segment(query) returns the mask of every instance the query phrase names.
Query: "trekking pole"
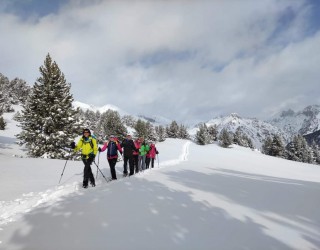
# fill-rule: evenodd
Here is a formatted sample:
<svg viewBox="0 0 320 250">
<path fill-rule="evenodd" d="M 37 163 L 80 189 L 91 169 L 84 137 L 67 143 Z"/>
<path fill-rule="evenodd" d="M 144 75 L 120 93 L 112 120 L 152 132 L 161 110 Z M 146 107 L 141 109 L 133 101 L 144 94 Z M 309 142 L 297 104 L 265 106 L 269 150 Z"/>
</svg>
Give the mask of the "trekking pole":
<svg viewBox="0 0 320 250">
<path fill-rule="evenodd" d="M 93 162 L 96 166 L 97 168 L 100 172 L 106 181 L 109 182 L 104 175 L 97 164 L 94 162 Z"/>
<path fill-rule="evenodd" d="M 98 154 L 98 167 L 99 165 L 100 152 Z M 96 180 L 98 177 L 98 169 L 97 167 Z"/>
<path fill-rule="evenodd" d="M 68 157 L 66 161 L 62 172 L 61 175 L 59 182 L 60 185 L 61 180 L 65 170 L 67 163 L 69 159 Z M 71 152 L 71 147 L 69 150 L 69 157 Z"/>
</svg>

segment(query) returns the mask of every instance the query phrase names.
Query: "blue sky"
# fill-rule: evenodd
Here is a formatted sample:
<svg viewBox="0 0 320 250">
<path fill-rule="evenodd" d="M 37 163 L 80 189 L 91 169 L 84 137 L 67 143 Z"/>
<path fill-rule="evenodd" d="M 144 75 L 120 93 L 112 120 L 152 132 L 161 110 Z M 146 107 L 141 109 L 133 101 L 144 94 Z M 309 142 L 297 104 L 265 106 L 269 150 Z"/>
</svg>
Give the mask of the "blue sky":
<svg viewBox="0 0 320 250">
<path fill-rule="evenodd" d="M 41 17 L 54 13 L 54 14 L 58 13 L 60 6 L 62 7 L 68 1 L 64 0 L 55 0 L 53 1 L 47 0 L 2 0 L 2 5 L 5 12 L 14 14 L 25 20 L 33 16 Z"/>
<path fill-rule="evenodd" d="M 24 79 L 32 85 L 39 76 L 39 67 L 43 62 L 47 53 L 56 61 L 72 86 L 71 90 L 76 100 L 99 106 L 111 103 L 132 114 L 159 115 L 187 123 L 208 120 L 216 116 L 235 112 L 242 116 L 262 118 L 267 118 L 277 112 L 290 108 L 296 110 L 311 104 L 320 104 L 320 98 L 317 94 L 320 76 L 318 68 L 320 64 L 320 0 L 243 0 L 211 1 L 207 0 L 189 1 L 176 0 L 170 1 L 159 0 L 115 1 L 108 0 L 92 1 L 74 0 L 68 1 L 20 0 L 5 0 L 0 2 L 0 31 L 2 35 L 0 42 L 0 72 L 10 78 L 18 77 Z"/>
</svg>

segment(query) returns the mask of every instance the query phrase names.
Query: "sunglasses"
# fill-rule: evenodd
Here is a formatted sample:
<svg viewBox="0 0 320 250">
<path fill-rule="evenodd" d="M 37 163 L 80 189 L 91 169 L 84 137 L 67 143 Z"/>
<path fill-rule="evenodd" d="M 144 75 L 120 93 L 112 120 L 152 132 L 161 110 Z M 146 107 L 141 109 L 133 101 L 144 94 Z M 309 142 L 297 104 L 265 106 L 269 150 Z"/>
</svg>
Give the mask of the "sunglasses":
<svg viewBox="0 0 320 250">
<path fill-rule="evenodd" d="M 82 133 L 89 133 L 91 132 L 85 131 Z"/>
</svg>

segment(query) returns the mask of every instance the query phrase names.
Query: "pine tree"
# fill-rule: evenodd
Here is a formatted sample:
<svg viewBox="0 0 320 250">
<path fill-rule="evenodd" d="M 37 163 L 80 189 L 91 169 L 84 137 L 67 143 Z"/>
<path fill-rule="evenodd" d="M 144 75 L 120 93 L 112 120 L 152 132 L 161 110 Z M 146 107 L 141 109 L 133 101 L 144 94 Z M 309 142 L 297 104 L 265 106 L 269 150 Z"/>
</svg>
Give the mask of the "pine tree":
<svg viewBox="0 0 320 250">
<path fill-rule="evenodd" d="M 291 160 L 302 162 L 311 163 L 313 162 L 313 157 L 312 150 L 308 145 L 306 139 L 301 135 L 296 135 L 293 137 L 293 141 L 289 143 L 287 147 L 288 155 L 288 159 Z"/>
<path fill-rule="evenodd" d="M 119 140 L 120 140 L 124 139 L 127 133 L 127 129 L 126 128 L 122 122 L 120 115 L 118 111 L 110 110 L 110 109 L 105 112 L 101 114 L 99 126 L 98 124 L 98 130 L 99 132 L 101 128 L 102 133 L 106 136 L 108 137 L 111 135 L 113 135 L 119 138 Z"/>
<path fill-rule="evenodd" d="M 0 115 L 2 115 L 5 111 L 5 97 L 4 92 L 1 88 L 0 86 Z"/>
<path fill-rule="evenodd" d="M 281 137 L 278 135 L 274 135 L 272 139 L 272 142 L 270 151 L 270 155 L 273 156 L 284 158 L 286 158 L 286 153 Z"/>
<path fill-rule="evenodd" d="M 16 78 L 9 82 L 10 94 L 12 104 L 25 103 L 30 93 L 31 89 L 32 88 L 25 83 L 27 82 L 23 80 L 18 78 Z"/>
<path fill-rule="evenodd" d="M 238 127 L 235 132 L 234 135 L 233 139 L 233 143 L 239 145 L 239 146 L 248 147 L 252 149 L 254 148 L 253 145 L 252 140 L 242 131 L 241 127 Z"/>
<path fill-rule="evenodd" d="M 11 96 L 10 82 L 9 79 L 0 73 L 0 111 L 3 112 L 12 112 L 14 111 L 12 107 L 13 100 Z"/>
<path fill-rule="evenodd" d="M 221 146 L 226 148 L 230 146 L 231 145 L 233 141 L 233 137 L 230 132 L 229 132 L 225 129 L 223 129 L 220 133 L 219 138 Z"/>
<path fill-rule="evenodd" d="M 210 136 L 208 130 L 208 129 L 205 123 L 199 125 L 199 129 L 196 134 L 195 136 L 195 140 L 197 144 L 201 145 L 205 145 L 210 143 Z"/>
<path fill-rule="evenodd" d="M 28 96 L 30 93 L 31 88 L 27 85 L 25 81 L 18 78 L 15 78 L 15 79 L 11 81 L 6 77 L 2 74 L 0 72 L 0 100 L 0 105 L 2 108 L 4 112 L 13 112 L 12 104 L 16 104 L 23 103 L 27 100 Z"/>
<path fill-rule="evenodd" d="M 170 125 L 166 127 L 166 133 L 168 138 L 178 138 L 179 134 L 179 126 L 176 121 L 172 121 Z"/>
<path fill-rule="evenodd" d="M 271 155 L 272 141 L 272 139 L 269 135 L 264 141 L 262 145 L 262 153 L 266 154 L 267 155 Z"/>
<path fill-rule="evenodd" d="M 6 122 L 5 122 L 3 117 L 0 115 L 0 130 L 5 130 Z"/>
<path fill-rule="evenodd" d="M 233 143 L 240 146 L 244 146 L 245 143 L 244 143 L 242 130 L 240 129 L 242 128 L 238 127 L 235 132 L 234 135 L 233 139 Z"/>
<path fill-rule="evenodd" d="M 182 124 L 180 124 L 178 134 L 178 138 L 183 139 L 190 139 L 190 136 L 187 130 L 187 127 Z"/>
<path fill-rule="evenodd" d="M 79 118 L 81 119 L 84 126 L 84 127 L 89 128 L 90 128 L 92 134 L 94 134 L 94 135 L 98 141 L 100 141 L 102 140 L 104 135 L 103 130 L 100 126 L 99 128 L 101 114 L 100 113 L 99 111 L 93 112 L 95 111 L 89 110 L 84 111 L 80 110 L 79 114 L 80 114 Z"/>
<path fill-rule="evenodd" d="M 218 140 L 218 132 L 217 125 L 211 125 L 208 127 L 208 131 L 210 139 L 210 143 L 211 143 Z"/>
<path fill-rule="evenodd" d="M 122 121 L 126 126 L 133 127 L 134 127 L 136 122 L 133 116 L 129 115 L 125 115 L 122 117 Z"/>
<path fill-rule="evenodd" d="M 312 141 L 311 148 L 312 148 L 313 162 L 317 164 L 320 164 L 320 155 L 319 146 L 314 142 L 316 141 Z"/>
<path fill-rule="evenodd" d="M 135 137 L 140 138 L 140 137 L 145 138 L 147 135 L 146 123 L 140 119 L 139 118 L 134 126 L 135 131 L 134 134 Z"/>
<path fill-rule="evenodd" d="M 246 147 L 248 147 L 252 149 L 254 149 L 254 146 L 252 141 L 251 138 L 247 137 L 249 136 L 244 136 L 244 140 L 248 143 L 246 143 Z"/>
<path fill-rule="evenodd" d="M 155 128 L 156 138 L 157 136 L 157 141 L 162 142 L 163 140 L 164 142 L 166 137 L 165 128 L 161 125 L 157 126 Z"/>
<path fill-rule="evenodd" d="M 41 157 L 61 159 L 67 157 L 67 152 L 63 147 L 68 147 L 70 143 L 76 137 L 80 130 L 80 126 L 79 122 L 76 118 L 77 111 L 72 108 L 73 97 L 70 93 L 71 84 L 66 83 L 64 75 L 60 70 L 56 62 L 53 62 L 49 54 L 45 58 L 44 64 L 40 68 L 40 76 L 37 80 L 32 89 L 29 97 L 23 107 L 22 113 L 20 118 L 22 131 L 18 136 L 22 144 L 26 144 L 28 150 L 28 154 L 33 157 Z"/>
<path fill-rule="evenodd" d="M 146 134 L 144 138 L 148 141 L 156 141 L 157 139 L 157 138 L 154 127 L 153 126 L 148 120 L 145 125 L 146 127 Z"/>
</svg>

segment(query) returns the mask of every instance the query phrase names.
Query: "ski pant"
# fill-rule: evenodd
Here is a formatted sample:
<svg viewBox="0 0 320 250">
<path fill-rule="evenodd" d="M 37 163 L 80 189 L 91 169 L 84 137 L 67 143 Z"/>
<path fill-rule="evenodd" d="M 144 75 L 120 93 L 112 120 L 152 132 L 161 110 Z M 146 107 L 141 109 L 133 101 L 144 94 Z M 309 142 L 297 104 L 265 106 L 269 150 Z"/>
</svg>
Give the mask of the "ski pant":
<svg viewBox="0 0 320 250">
<path fill-rule="evenodd" d="M 116 174 L 116 172 L 115 167 L 117 162 L 117 158 L 112 158 L 114 159 L 108 159 L 108 161 L 110 168 L 111 175 L 112 179 L 115 179 L 113 180 L 117 179 Z"/>
<path fill-rule="evenodd" d="M 147 157 L 146 160 L 146 167 L 148 170 L 150 163 L 151 160 L 151 168 L 154 168 L 154 160 L 156 159 Z"/>
<path fill-rule="evenodd" d="M 90 178 L 90 184 L 95 184 L 95 180 L 92 172 L 91 165 L 93 161 L 93 159 L 89 158 L 87 159 L 82 159 L 83 162 L 85 166 L 84 168 L 83 175 L 83 186 L 88 186 L 88 182 Z"/>
<path fill-rule="evenodd" d="M 124 169 L 123 173 L 126 174 L 128 173 L 127 168 L 127 163 L 129 160 L 129 168 L 130 172 L 129 175 L 133 175 L 134 173 L 134 161 L 133 156 L 128 156 L 130 157 L 124 156 Z"/>
<path fill-rule="evenodd" d="M 135 173 L 138 173 L 139 171 L 139 155 L 133 155 L 133 159 L 134 163 Z"/>
<path fill-rule="evenodd" d="M 146 166 L 146 155 L 140 156 L 139 154 L 139 165 L 138 163 L 139 167 L 140 170 L 145 170 Z"/>
</svg>

